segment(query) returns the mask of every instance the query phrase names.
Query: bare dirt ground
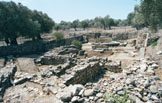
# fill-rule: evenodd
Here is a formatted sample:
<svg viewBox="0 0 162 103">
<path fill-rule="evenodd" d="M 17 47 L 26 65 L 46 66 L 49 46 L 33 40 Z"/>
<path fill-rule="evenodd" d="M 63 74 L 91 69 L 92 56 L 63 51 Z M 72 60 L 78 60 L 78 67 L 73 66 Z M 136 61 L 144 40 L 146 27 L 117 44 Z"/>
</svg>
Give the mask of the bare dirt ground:
<svg viewBox="0 0 162 103">
<path fill-rule="evenodd" d="M 161 81 L 162 79 L 162 69 L 157 69 L 156 71 L 155 69 L 155 73 L 159 78 L 160 76 Z"/>
<path fill-rule="evenodd" d="M 126 69 L 128 67 L 130 66 L 128 65 L 132 65 L 134 61 L 136 61 L 138 58 L 138 54 L 134 47 L 126 46 L 128 47 L 112 47 L 108 48 L 113 50 L 111 51 L 106 51 L 103 53 L 101 53 L 93 51 L 92 47 L 92 43 L 86 43 L 85 45 L 84 43 L 82 49 L 86 51 L 88 53 L 88 57 L 94 57 L 92 56 L 101 57 L 108 58 L 110 60 L 118 60 L 122 61 L 122 67 Z M 131 56 L 129 53 L 129 51 L 134 51 L 134 56 Z"/>
</svg>

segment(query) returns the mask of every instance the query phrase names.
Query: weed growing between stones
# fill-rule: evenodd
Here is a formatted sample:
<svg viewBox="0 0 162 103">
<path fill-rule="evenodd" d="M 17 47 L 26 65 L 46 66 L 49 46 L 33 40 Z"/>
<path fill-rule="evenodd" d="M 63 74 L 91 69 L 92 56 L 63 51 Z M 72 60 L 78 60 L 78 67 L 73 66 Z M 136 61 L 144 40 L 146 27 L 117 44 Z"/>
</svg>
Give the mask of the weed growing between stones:
<svg viewBox="0 0 162 103">
<path fill-rule="evenodd" d="M 157 46 L 157 41 L 156 41 L 152 43 L 153 48 L 154 47 Z"/>
<path fill-rule="evenodd" d="M 124 91 L 124 95 L 121 96 L 117 94 L 113 94 L 112 92 L 112 94 L 108 93 L 105 93 L 103 97 L 105 101 L 116 103 L 125 103 L 130 102 L 128 103 L 132 103 L 134 102 L 130 100 L 129 101 L 128 96 L 129 98 L 128 93 L 126 89 Z"/>
</svg>

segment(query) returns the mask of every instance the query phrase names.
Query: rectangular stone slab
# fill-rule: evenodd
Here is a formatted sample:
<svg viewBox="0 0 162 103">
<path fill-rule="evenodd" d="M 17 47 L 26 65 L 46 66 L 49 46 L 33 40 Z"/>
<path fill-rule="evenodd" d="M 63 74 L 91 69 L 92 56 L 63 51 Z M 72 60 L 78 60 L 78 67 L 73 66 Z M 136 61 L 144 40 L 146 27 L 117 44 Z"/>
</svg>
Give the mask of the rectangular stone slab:
<svg viewBox="0 0 162 103">
<path fill-rule="evenodd" d="M 33 59 L 29 58 L 19 58 L 18 57 L 17 62 L 18 71 L 23 72 L 30 73 L 34 73 L 39 71 L 36 65 L 35 64 Z"/>
</svg>

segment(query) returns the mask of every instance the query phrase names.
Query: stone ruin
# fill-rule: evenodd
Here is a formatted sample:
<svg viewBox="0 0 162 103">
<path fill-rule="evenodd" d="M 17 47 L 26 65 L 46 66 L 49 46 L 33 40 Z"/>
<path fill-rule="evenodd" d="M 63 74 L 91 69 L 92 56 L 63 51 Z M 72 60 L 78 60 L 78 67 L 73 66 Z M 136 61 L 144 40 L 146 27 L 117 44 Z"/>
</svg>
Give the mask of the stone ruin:
<svg viewBox="0 0 162 103">
<path fill-rule="evenodd" d="M 9 103 L 115 103 L 117 102 L 115 98 L 120 97 L 120 98 L 127 97 L 126 103 L 161 103 L 162 97 L 162 85 L 161 78 L 155 75 L 155 71 L 159 68 L 158 63 L 147 58 L 139 58 L 138 49 L 135 48 L 136 44 L 136 40 L 132 38 L 126 41 L 128 34 L 123 35 L 124 41 L 96 42 L 98 43 L 83 44 L 82 51 L 74 46 L 63 46 L 52 49 L 44 53 L 33 55 L 19 56 L 21 57 L 11 56 L 7 56 L 5 59 L 0 57 L 0 102 Z M 95 34 L 95 39 L 99 38 L 109 34 Z M 116 35 L 110 35 L 108 36 L 116 38 L 118 37 L 117 33 Z M 100 55 L 94 54 L 92 55 L 92 52 L 98 52 Z M 111 55 L 106 54 L 106 52 L 112 52 Z M 83 48 L 88 46 L 88 50 Z M 89 46 L 93 50 L 89 51 Z M 90 54 L 93 57 L 89 57 Z"/>
<path fill-rule="evenodd" d="M 47 52 L 42 56 L 38 56 L 37 58 L 21 57 L 16 59 L 16 58 L 11 59 L 11 64 L 16 64 L 16 66 L 10 67 L 4 67 L 4 68 L 0 70 L 9 74 L 1 73 L 5 76 L 1 76 L 1 81 L 5 81 L 1 83 L 1 95 L 5 97 L 4 98 L 8 97 L 9 93 L 11 91 L 7 91 L 7 96 L 5 93 L 4 95 L 5 89 L 10 88 L 22 88 L 17 86 L 22 85 L 28 83 L 33 83 L 38 84 L 42 86 L 50 85 L 55 85 L 55 81 L 51 84 L 47 81 L 51 79 L 51 78 L 55 78 L 56 81 L 61 81 L 58 83 L 67 86 L 71 85 L 80 84 L 84 85 L 89 82 L 93 82 L 94 80 L 99 78 L 99 77 L 106 69 L 111 71 L 114 67 L 118 67 L 114 69 L 121 69 L 120 65 L 118 64 L 112 66 L 112 60 L 110 64 L 107 63 L 109 62 L 106 57 L 106 59 L 96 57 L 81 59 L 74 57 L 79 53 L 79 49 L 76 48 L 72 46 L 67 47 L 67 46 L 63 48 L 60 48 Z M 14 101 L 14 97 L 13 99 L 9 98 L 12 100 L 7 99 L 7 101 L 5 99 L 4 102 L 11 102 Z M 13 71 L 7 71 L 8 69 L 7 68 L 11 69 Z M 121 70 L 116 70 L 112 72 L 116 72 Z M 19 101 L 25 102 L 23 99 Z M 11 87 L 13 84 L 15 87 Z M 5 79 L 7 80 L 3 80 L 3 78 Z"/>
</svg>

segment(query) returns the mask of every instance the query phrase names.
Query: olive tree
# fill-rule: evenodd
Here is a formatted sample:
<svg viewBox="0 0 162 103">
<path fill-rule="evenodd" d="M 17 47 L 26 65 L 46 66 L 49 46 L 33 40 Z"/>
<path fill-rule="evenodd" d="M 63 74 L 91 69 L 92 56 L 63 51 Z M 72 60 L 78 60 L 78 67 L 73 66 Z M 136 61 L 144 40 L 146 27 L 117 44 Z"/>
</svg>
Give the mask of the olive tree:
<svg viewBox="0 0 162 103">
<path fill-rule="evenodd" d="M 83 20 L 81 23 L 82 28 L 85 30 L 85 27 L 86 29 L 89 25 L 88 22 L 90 21 L 86 20 Z"/>
<path fill-rule="evenodd" d="M 74 20 L 71 25 L 73 29 L 74 28 L 76 32 L 78 30 L 75 28 L 78 28 L 80 23 L 79 22 L 78 18 L 77 20 Z"/>
<path fill-rule="evenodd" d="M 42 13 L 43 12 L 33 11 L 31 10 L 19 3 L 17 4 L 12 1 L 10 2 L 0 1 L 0 35 L 1 39 L 5 39 L 6 43 L 12 45 L 17 45 L 17 38 L 20 37 L 26 37 L 33 38 L 34 41 L 36 36 L 39 40 L 41 38 L 39 34 L 46 33 L 50 32 L 53 28 L 54 23 L 52 19 L 46 14 Z"/>
</svg>

